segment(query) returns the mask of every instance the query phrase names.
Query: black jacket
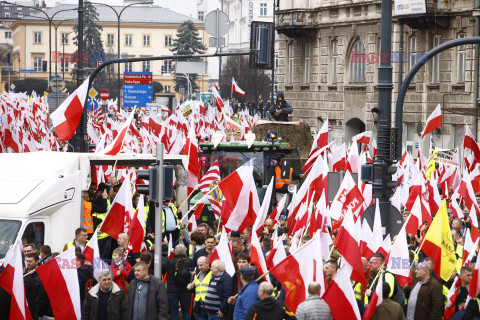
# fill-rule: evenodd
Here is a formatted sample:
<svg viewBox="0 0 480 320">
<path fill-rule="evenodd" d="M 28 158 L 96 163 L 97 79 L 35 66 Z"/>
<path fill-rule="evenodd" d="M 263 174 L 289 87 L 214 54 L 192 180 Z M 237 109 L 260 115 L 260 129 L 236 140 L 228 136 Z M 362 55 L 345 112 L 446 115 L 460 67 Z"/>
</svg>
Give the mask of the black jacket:
<svg viewBox="0 0 480 320">
<path fill-rule="evenodd" d="M 296 320 L 294 313 L 289 310 L 284 304 L 278 301 L 274 297 L 269 297 L 261 300 L 252 305 L 248 311 L 246 315 L 245 320 L 263 319 L 278 320 Z"/>
<path fill-rule="evenodd" d="M 171 293 L 184 293 L 188 292 L 186 286 L 182 287 L 178 287 L 174 277 L 175 272 L 175 268 L 177 260 L 182 258 L 187 260 L 189 264 L 189 268 L 191 272 L 193 269 L 193 265 L 192 260 L 185 256 L 181 255 L 180 256 L 176 256 L 172 258 L 163 259 L 162 265 L 162 269 L 163 273 L 168 272 L 167 281 L 168 292 Z"/>
<path fill-rule="evenodd" d="M 230 305 L 228 303 L 228 298 L 233 295 L 232 294 L 232 279 L 230 275 L 225 271 L 218 281 L 216 287 L 217 292 L 219 296 L 221 303 L 219 310 L 225 315 L 229 314 Z"/>
<path fill-rule="evenodd" d="M 37 298 L 40 286 L 41 286 L 41 282 L 36 272 L 33 273 L 28 275 L 24 277 L 24 282 L 26 298 L 27 300 L 29 309 L 33 319 L 38 319 L 37 310 L 36 312 L 37 306 Z"/>
<path fill-rule="evenodd" d="M 97 284 L 97 280 L 94 278 L 93 271 L 93 267 L 89 265 L 84 265 L 77 269 L 77 271 L 79 282 L 80 296 L 81 306 L 84 303 L 86 296 L 91 288 Z"/>
<path fill-rule="evenodd" d="M 122 290 L 119 286 L 114 283 L 112 283 L 113 288 L 109 298 L 107 308 L 108 320 L 130 320 L 130 311 L 128 307 L 128 302 L 125 291 Z M 99 302 L 98 293 L 100 289 L 100 284 L 97 284 L 89 291 L 85 300 L 82 306 L 82 313 L 81 320 L 98 320 Z"/>
<path fill-rule="evenodd" d="M 158 278 L 151 276 L 149 284 L 147 302 L 147 319 L 156 320 L 167 320 L 167 317 L 169 308 L 167 294 L 165 287 L 162 281 Z M 130 284 L 128 296 L 128 301 L 130 313 L 132 313 L 134 305 L 136 290 L 138 280 L 134 279 Z"/>
</svg>

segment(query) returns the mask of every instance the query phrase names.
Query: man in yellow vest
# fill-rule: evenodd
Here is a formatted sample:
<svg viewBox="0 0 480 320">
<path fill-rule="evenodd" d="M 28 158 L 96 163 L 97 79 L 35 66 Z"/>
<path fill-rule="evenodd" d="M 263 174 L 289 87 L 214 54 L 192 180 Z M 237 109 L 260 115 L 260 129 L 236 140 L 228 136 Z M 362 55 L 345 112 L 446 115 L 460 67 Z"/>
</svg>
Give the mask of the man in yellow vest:
<svg viewBox="0 0 480 320">
<path fill-rule="evenodd" d="M 169 239 L 169 234 L 172 234 L 172 241 L 175 242 L 177 241 L 180 234 L 180 226 L 178 216 L 177 214 L 178 210 L 175 205 L 167 200 L 164 200 L 162 210 L 162 235 Z M 147 232 L 146 241 L 148 250 L 152 251 L 154 250 L 155 226 L 155 214 L 148 214 L 148 220 L 146 224 L 146 234 Z"/>
<path fill-rule="evenodd" d="M 277 165 L 275 168 L 275 184 L 276 198 L 278 203 L 284 195 L 288 192 L 288 187 L 292 182 L 292 180 L 297 180 L 303 178 L 304 176 L 303 174 L 299 174 L 294 171 L 293 168 L 286 168 L 286 163 L 284 160 L 284 156 L 280 155 L 277 161 Z M 288 172 L 284 172 L 282 171 L 290 171 Z"/>
<path fill-rule="evenodd" d="M 87 232 L 88 238 L 89 239 L 91 238 L 94 232 L 94 226 L 92 214 L 92 202 L 88 200 L 89 196 L 88 197 L 88 193 L 84 193 L 83 208 L 83 220 L 82 224 L 83 228 L 85 228 Z"/>
<path fill-rule="evenodd" d="M 104 184 L 99 184 L 99 189 L 97 192 L 102 190 L 101 196 L 97 197 L 92 204 L 92 216 L 95 230 L 102 223 L 106 216 L 111 206 L 111 202 L 109 198 L 108 187 Z M 111 259 L 112 251 L 112 238 L 108 236 L 108 234 L 99 231 L 98 236 L 98 242 L 100 253 L 101 258 L 105 260 Z"/>
<path fill-rule="evenodd" d="M 187 285 L 187 289 L 191 291 L 194 290 L 195 297 L 194 299 L 195 301 L 193 309 L 193 312 L 195 316 L 195 319 L 208 319 L 208 315 L 206 311 L 204 305 L 206 293 L 207 293 L 211 278 L 211 272 L 209 264 L 207 258 L 202 256 L 197 261 L 197 265 L 199 272 L 195 276 L 193 282 Z"/>
<path fill-rule="evenodd" d="M 88 241 L 88 234 L 86 229 L 82 227 L 76 229 L 75 234 L 75 239 L 70 242 L 69 242 L 64 246 L 63 251 L 66 251 L 71 248 L 74 247 L 78 248 L 83 252 L 85 248 Z"/>
</svg>

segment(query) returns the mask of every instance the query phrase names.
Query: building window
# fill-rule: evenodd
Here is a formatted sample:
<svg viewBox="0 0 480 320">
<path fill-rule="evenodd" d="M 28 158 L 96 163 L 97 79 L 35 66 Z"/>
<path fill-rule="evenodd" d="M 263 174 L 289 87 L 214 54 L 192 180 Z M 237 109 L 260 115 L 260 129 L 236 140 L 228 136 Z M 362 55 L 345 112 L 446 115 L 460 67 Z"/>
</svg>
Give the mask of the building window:
<svg viewBox="0 0 480 320">
<path fill-rule="evenodd" d="M 68 44 L 68 33 L 63 33 L 62 32 L 61 37 L 62 44 Z"/>
<path fill-rule="evenodd" d="M 12 32 L 10 31 L 5 31 L 5 38 L 8 39 L 12 39 Z"/>
<path fill-rule="evenodd" d="M 198 20 L 203 21 L 204 19 L 204 11 L 198 11 Z"/>
<path fill-rule="evenodd" d="M 288 59 L 289 63 L 288 70 L 289 74 L 288 75 L 288 81 L 289 83 L 293 83 L 294 65 L 294 45 L 292 44 L 291 43 L 288 47 Z"/>
<path fill-rule="evenodd" d="M 42 42 L 42 36 L 41 32 L 34 32 L 34 44 L 41 44 Z"/>
<path fill-rule="evenodd" d="M 33 60 L 33 69 L 35 69 L 37 71 L 42 71 L 42 58 L 40 57 L 34 57 Z"/>
<path fill-rule="evenodd" d="M 150 46 L 150 35 L 143 35 L 143 46 Z"/>
<path fill-rule="evenodd" d="M 171 92 L 171 86 L 169 85 L 165 85 L 164 88 L 164 92 Z"/>
<path fill-rule="evenodd" d="M 416 123 L 407 123 L 405 124 L 406 128 L 406 145 L 407 151 L 413 154 L 414 141 L 416 136 Z"/>
<path fill-rule="evenodd" d="M 10 13 L 9 12 L 5 12 L 5 18 L 10 18 Z"/>
<path fill-rule="evenodd" d="M 125 65 L 125 72 L 132 72 L 133 70 L 133 62 L 126 62 Z"/>
<path fill-rule="evenodd" d="M 125 46 L 132 46 L 132 35 L 130 34 L 126 34 L 125 37 Z"/>
<path fill-rule="evenodd" d="M 464 83 L 465 81 L 466 58 L 466 45 L 462 45 L 458 47 L 457 68 L 457 82 L 460 83 Z M 458 37 L 460 38 L 465 38 L 466 36 L 467 35 L 463 34 Z"/>
<path fill-rule="evenodd" d="M 432 83 L 439 83 L 440 81 L 440 55 L 438 54 L 433 57 L 432 62 Z M 433 40 L 433 48 L 434 48 L 440 45 L 441 40 L 440 36 L 435 36 Z"/>
<path fill-rule="evenodd" d="M 338 56 L 338 41 L 334 40 L 336 41 L 332 41 L 332 67 L 331 82 L 335 84 L 338 80 L 337 81 L 337 76 Z"/>
<path fill-rule="evenodd" d="M 165 38 L 165 46 L 168 47 L 172 46 L 172 36 L 170 35 L 166 35 Z"/>
<path fill-rule="evenodd" d="M 260 16 L 267 16 L 267 3 L 260 3 Z"/>
<path fill-rule="evenodd" d="M 453 148 L 456 148 L 461 146 L 464 140 L 465 132 L 465 125 L 461 124 L 457 125 L 452 125 L 453 141 Z"/>
<path fill-rule="evenodd" d="M 355 83 L 365 83 L 365 48 L 362 42 L 358 41 L 354 46 L 352 50 L 352 55 L 350 65 L 350 82 Z"/>
<path fill-rule="evenodd" d="M 114 38 L 114 34 L 107 34 L 107 45 L 114 45 L 115 41 Z"/>
<path fill-rule="evenodd" d="M 150 72 L 150 61 L 143 61 L 142 64 L 142 72 Z"/>
<path fill-rule="evenodd" d="M 163 63 L 162 70 L 162 74 L 169 74 L 173 72 L 172 60 L 164 60 Z"/>
<path fill-rule="evenodd" d="M 61 61 L 61 72 L 69 72 L 69 65 L 68 58 L 62 58 Z"/>
<path fill-rule="evenodd" d="M 415 37 L 411 37 L 413 38 L 410 38 L 410 49 L 408 61 L 408 68 L 407 72 L 412 69 L 415 64 L 417 60 L 417 42 Z M 411 80 L 414 81 L 415 81 L 416 76 Z"/>
<path fill-rule="evenodd" d="M 310 83 L 310 78 L 311 60 L 311 48 L 310 44 L 306 44 L 305 47 L 305 62 L 304 77 L 304 83 Z"/>
</svg>

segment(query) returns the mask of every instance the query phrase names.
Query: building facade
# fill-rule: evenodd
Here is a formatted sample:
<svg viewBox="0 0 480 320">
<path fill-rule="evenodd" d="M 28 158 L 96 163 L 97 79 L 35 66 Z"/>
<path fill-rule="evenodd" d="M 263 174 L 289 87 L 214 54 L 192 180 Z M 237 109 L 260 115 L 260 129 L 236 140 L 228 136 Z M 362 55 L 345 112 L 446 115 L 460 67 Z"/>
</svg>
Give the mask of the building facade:
<svg viewBox="0 0 480 320">
<path fill-rule="evenodd" d="M 280 6 L 276 8 L 276 29 L 279 34 L 278 53 L 279 58 L 277 73 L 279 89 L 285 91 L 285 98 L 294 107 L 293 120 L 307 121 L 314 131 L 328 118 L 331 132 L 329 137 L 338 141 L 350 141 L 352 136 L 365 130 L 373 130 L 376 117 L 371 110 L 378 105 L 378 68 L 380 60 L 380 33 L 381 1 L 347 0 L 289 0 L 280 2 Z M 428 117 L 438 104 L 443 108 L 443 129 L 433 135 L 435 146 L 447 148 L 458 147 L 463 142 L 464 125 L 468 123 L 472 131 L 472 114 L 474 86 L 479 84 L 473 78 L 474 56 L 473 45 L 467 45 L 445 51 L 423 66 L 408 89 L 403 111 L 403 144 L 416 155 L 416 149 L 423 147 L 418 135 Z M 403 15 L 399 1 L 395 1 L 392 41 L 392 58 L 394 90 L 392 96 L 392 122 L 395 114 L 395 105 L 400 81 L 422 55 L 439 44 L 455 39 L 474 36 L 475 20 L 472 16 L 474 1 L 463 1 L 447 2 L 425 0 L 424 13 Z M 455 113 L 450 112 L 455 107 Z"/>
<path fill-rule="evenodd" d="M 13 50 L 12 54 L 13 70 L 26 69 L 31 73 L 20 73 L 20 78 L 31 77 L 47 79 L 51 63 L 52 75 L 58 75 L 66 80 L 72 80 L 71 71 L 79 57 L 73 54 L 78 49 L 74 41 L 74 35 L 73 28 L 77 20 L 76 5 L 63 5 L 53 8 L 48 8 L 44 11 L 50 16 L 61 10 L 70 10 L 62 12 L 55 16 L 49 37 L 49 22 L 31 17 L 15 21 L 11 24 Z M 129 12 L 121 16 L 120 25 L 120 37 L 118 37 L 118 21 L 112 9 L 98 4 L 96 8 L 99 16 L 97 23 L 103 27 L 102 38 L 105 56 L 87 57 L 99 61 L 117 58 L 118 42 L 120 42 L 120 54 L 121 58 L 132 57 L 146 57 L 168 55 L 172 55 L 171 48 L 179 26 L 185 21 L 192 20 L 197 28 L 203 41 L 208 41 L 202 22 L 161 7 L 155 6 L 146 7 L 140 6 L 128 8 Z M 120 72 L 152 72 L 154 81 L 160 82 L 164 87 L 164 92 L 174 92 L 174 68 L 175 64 L 173 60 L 162 60 L 127 63 L 120 66 Z M 201 91 L 206 91 L 208 87 L 208 74 L 200 74 L 197 81 Z M 43 72 L 43 64 L 45 60 L 48 65 L 48 70 Z M 119 12 L 123 7 L 114 7 Z M 117 64 L 112 71 L 117 73 Z M 94 70 L 85 70 L 86 75 Z"/>
</svg>

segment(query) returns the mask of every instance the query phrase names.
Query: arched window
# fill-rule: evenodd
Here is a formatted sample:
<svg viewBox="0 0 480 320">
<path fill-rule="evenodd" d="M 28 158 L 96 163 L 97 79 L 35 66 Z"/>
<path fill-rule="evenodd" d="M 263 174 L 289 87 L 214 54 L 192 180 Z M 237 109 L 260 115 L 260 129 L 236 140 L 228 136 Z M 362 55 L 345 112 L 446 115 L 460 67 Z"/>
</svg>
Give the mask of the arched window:
<svg viewBox="0 0 480 320">
<path fill-rule="evenodd" d="M 365 48 L 362 42 L 358 41 L 354 46 L 351 52 L 350 69 L 349 68 L 350 74 L 350 83 L 361 83 L 365 82 Z"/>
</svg>

